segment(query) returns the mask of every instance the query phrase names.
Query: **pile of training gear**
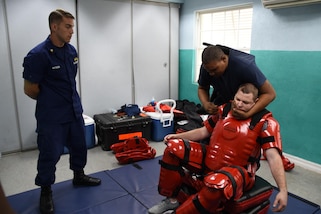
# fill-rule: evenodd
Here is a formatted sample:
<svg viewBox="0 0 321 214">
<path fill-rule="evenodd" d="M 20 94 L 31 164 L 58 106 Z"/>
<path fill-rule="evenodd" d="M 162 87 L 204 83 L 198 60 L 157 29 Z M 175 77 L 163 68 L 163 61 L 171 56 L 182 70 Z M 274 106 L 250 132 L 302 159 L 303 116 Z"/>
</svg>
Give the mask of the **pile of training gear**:
<svg viewBox="0 0 321 214">
<path fill-rule="evenodd" d="M 150 159 L 154 158 L 156 154 L 156 150 L 150 146 L 147 139 L 142 137 L 135 137 L 125 140 L 125 141 L 113 144 L 110 148 L 115 154 L 116 159 L 118 160 L 120 164 L 126 164 L 131 163 L 142 160 Z"/>
</svg>

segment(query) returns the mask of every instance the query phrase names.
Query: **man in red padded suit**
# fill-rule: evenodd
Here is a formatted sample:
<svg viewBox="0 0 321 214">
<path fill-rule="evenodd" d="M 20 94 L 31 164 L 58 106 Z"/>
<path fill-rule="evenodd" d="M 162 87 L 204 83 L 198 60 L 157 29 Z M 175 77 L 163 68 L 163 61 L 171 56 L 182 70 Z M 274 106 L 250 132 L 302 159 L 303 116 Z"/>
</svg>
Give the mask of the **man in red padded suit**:
<svg viewBox="0 0 321 214">
<path fill-rule="evenodd" d="M 258 88 L 259 94 L 259 100 L 249 111 L 245 112 L 236 110 L 234 113 L 238 118 L 243 119 L 249 118 L 258 112 L 262 110 L 274 100 L 276 96 L 276 93 L 272 85 L 255 63 L 255 56 L 221 45 L 215 45 L 205 44 L 209 46 L 203 50 L 202 57 L 202 63 L 198 83 L 199 84 L 198 93 L 199 98 L 204 108 L 208 114 L 214 114 L 218 111 L 218 106 L 228 102 L 233 99 L 234 96 L 240 85 L 246 83 L 252 83 Z M 288 171 L 292 170 L 296 165 L 283 155 L 281 156 L 285 170 Z M 210 98 L 209 96 L 209 90 L 212 86 L 214 90 Z"/>
<path fill-rule="evenodd" d="M 234 118 L 234 111 L 249 111 L 258 100 L 258 90 L 253 84 L 247 83 L 240 86 L 234 97 L 234 100 L 219 107 L 219 113 L 208 118 L 204 123 L 203 127 L 186 132 L 175 134 L 170 134 L 165 136 L 164 140 L 167 144 L 162 160 L 160 162 L 161 166 L 158 190 L 160 194 L 168 197 L 147 211 L 151 214 L 155 214 L 162 213 L 168 210 L 175 210 L 175 214 L 215 213 L 223 209 L 226 202 L 231 199 L 237 200 L 242 196 L 243 192 L 252 188 L 255 182 L 255 173 L 259 166 L 259 162 L 262 150 L 267 159 L 273 176 L 280 191 L 277 194 L 273 203 L 273 212 L 280 212 L 284 210 L 287 204 L 288 195 L 284 168 L 281 157 L 282 151 L 279 123 L 273 118 L 271 113 L 267 111 L 253 127 L 251 118 L 242 120 Z M 183 183 L 193 187 L 197 192 L 186 199 L 186 195 L 182 194 L 181 187 Z M 197 141 L 210 137 L 210 141 L 209 145 L 204 145 L 193 141 Z"/>
</svg>

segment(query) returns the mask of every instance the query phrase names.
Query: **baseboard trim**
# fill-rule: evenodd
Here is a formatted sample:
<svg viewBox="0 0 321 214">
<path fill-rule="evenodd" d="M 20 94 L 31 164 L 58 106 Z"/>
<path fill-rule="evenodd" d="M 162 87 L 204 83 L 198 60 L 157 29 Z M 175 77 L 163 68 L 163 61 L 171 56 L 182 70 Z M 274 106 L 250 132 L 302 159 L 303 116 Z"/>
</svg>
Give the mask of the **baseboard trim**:
<svg viewBox="0 0 321 214">
<path fill-rule="evenodd" d="M 291 162 L 295 163 L 295 165 L 299 166 L 306 169 L 310 170 L 317 173 L 321 174 L 321 165 L 298 157 L 285 153 L 283 153 L 286 157 L 290 159 Z"/>
</svg>

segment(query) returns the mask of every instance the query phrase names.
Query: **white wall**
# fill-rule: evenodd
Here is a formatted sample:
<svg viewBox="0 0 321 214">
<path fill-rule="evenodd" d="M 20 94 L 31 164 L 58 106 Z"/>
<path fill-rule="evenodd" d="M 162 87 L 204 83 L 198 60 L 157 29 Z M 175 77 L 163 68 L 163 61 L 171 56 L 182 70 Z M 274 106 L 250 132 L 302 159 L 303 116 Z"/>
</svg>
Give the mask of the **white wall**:
<svg viewBox="0 0 321 214">
<path fill-rule="evenodd" d="M 95 114 L 110 111 L 110 109 L 118 109 L 125 104 L 135 103 L 141 106 L 146 105 L 154 96 L 156 100 L 171 98 L 178 99 L 178 8 L 175 4 L 159 3 L 154 3 L 143 1 L 131 1 L 127 0 L 117 1 L 112 1 L 92 0 L 94 1 L 78 0 L 80 69 L 81 93 L 85 114 L 92 116 Z"/>
<path fill-rule="evenodd" d="M 260 0 L 231 0 L 227 1 L 211 0 L 185 0 L 181 10 L 180 29 L 180 34 L 185 36 L 180 37 L 180 49 L 194 49 L 195 35 L 195 12 L 201 10 L 213 8 L 219 8 L 230 7 L 236 5 L 252 3 L 254 8 L 253 13 L 253 20 L 251 46 L 251 50 L 296 50 L 303 51 L 307 50 L 312 51 L 319 51 L 321 48 L 321 43 L 315 41 L 320 41 L 321 27 L 321 4 L 314 4 L 306 6 L 295 7 L 273 10 L 264 8 Z"/>
<path fill-rule="evenodd" d="M 6 17 L 5 10 L 3 2 L 0 5 L 0 68 L 0 91 L 1 105 L 0 118 L 0 131 L 1 129 L 0 141 L 2 145 L 1 147 L 3 151 L 13 150 L 18 147 L 19 147 L 20 143 L 18 131 L 18 119 L 16 113 L 16 104 L 13 81 L 13 75 L 11 61 L 11 57 L 9 53 L 9 41 L 8 34 L 6 26 Z"/>
<path fill-rule="evenodd" d="M 312 5 L 279 9 L 272 10 L 264 8 L 259 0 L 259 3 L 256 3 L 253 15 L 252 45 L 251 50 L 270 50 L 307 51 L 320 51 L 321 47 L 320 37 L 321 33 L 321 4 L 316 4 Z"/>
<path fill-rule="evenodd" d="M 90 1 L 84 0 L 79 0 L 78 9 L 79 45 L 81 96 L 85 114 L 93 117 L 93 114 L 107 112 L 112 108 L 117 109 L 126 103 L 132 102 L 132 97 L 131 90 L 132 86 L 131 79 L 131 16 L 131 5 L 130 1 L 110 1 L 94 0 Z"/>
</svg>

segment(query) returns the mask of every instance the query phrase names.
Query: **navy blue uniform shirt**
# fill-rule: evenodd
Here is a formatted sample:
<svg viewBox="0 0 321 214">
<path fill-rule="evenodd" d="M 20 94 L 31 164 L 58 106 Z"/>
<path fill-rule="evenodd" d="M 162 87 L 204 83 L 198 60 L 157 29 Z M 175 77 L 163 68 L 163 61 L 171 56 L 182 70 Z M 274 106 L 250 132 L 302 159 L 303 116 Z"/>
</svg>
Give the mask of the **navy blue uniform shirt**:
<svg viewBox="0 0 321 214">
<path fill-rule="evenodd" d="M 262 86 L 266 79 L 265 75 L 261 71 L 257 66 L 255 62 L 255 58 L 253 55 L 249 54 L 233 49 L 229 49 L 229 58 L 228 65 L 225 71 L 222 75 L 218 77 L 214 77 L 210 76 L 206 70 L 201 66 L 198 83 L 200 86 L 207 87 L 212 86 L 214 90 L 213 89 L 214 100 L 210 100 L 216 104 L 221 105 L 228 102 L 233 99 L 236 92 L 241 84 L 248 83 L 253 83 L 258 89 Z"/>
<path fill-rule="evenodd" d="M 40 92 L 37 98 L 36 110 L 35 114 L 38 123 L 63 123 L 73 121 L 77 116 L 77 118 L 81 116 L 83 111 L 79 95 L 76 89 L 76 77 L 78 65 L 78 57 L 76 49 L 71 45 L 67 43 L 61 48 L 54 46 L 48 36 L 48 38 L 31 50 L 24 59 L 23 65 L 24 69 L 23 74 L 23 78 L 33 83 L 39 83 Z"/>
</svg>

